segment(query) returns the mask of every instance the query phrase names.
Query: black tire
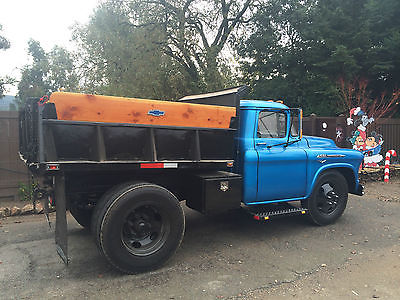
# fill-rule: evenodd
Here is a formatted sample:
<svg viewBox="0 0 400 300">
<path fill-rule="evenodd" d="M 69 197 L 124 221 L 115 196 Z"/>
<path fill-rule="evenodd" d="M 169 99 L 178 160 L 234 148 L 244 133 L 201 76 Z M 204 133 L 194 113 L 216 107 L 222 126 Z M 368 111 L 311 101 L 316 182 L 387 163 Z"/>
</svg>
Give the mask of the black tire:
<svg viewBox="0 0 400 300">
<path fill-rule="evenodd" d="M 346 207 L 348 198 L 348 187 L 347 182 L 343 175 L 335 170 L 324 172 L 319 178 L 316 183 L 312 195 L 302 204 L 308 209 L 309 217 L 313 223 L 321 226 L 333 223 L 342 215 Z"/>
<path fill-rule="evenodd" d="M 71 204 L 69 210 L 71 214 L 80 225 L 85 228 L 89 228 L 91 224 L 92 215 L 93 213 L 93 209 L 83 208 L 75 204 Z"/>
<path fill-rule="evenodd" d="M 96 206 L 92 221 L 92 231 L 95 236 L 99 250 L 111 265 L 122 272 L 130 274 L 151 270 L 159 267 L 163 264 L 175 253 L 183 238 L 185 226 L 185 220 L 183 210 L 177 198 L 168 190 L 158 185 L 147 183 L 127 183 L 114 188 L 105 194 Z"/>
</svg>

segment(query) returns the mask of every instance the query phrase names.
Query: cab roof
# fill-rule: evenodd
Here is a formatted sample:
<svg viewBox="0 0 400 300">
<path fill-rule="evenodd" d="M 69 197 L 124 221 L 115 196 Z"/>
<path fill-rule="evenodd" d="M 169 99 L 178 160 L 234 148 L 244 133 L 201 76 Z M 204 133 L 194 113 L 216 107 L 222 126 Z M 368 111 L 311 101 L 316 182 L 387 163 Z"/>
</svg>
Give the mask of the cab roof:
<svg viewBox="0 0 400 300">
<path fill-rule="evenodd" d="M 240 106 L 241 108 L 250 109 L 258 109 L 260 108 L 265 109 L 269 108 L 280 109 L 286 109 L 290 108 L 282 103 L 276 102 L 275 102 L 271 100 L 245 100 L 241 100 L 240 102 Z"/>
</svg>

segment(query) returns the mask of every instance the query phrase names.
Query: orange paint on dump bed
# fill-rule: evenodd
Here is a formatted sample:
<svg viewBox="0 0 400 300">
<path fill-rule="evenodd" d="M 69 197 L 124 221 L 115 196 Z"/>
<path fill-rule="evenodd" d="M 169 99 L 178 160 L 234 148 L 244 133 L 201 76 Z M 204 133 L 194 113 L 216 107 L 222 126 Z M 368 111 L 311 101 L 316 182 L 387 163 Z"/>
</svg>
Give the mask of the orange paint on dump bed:
<svg viewBox="0 0 400 300">
<path fill-rule="evenodd" d="M 229 128 L 231 117 L 235 116 L 236 110 L 230 107 L 195 104 L 143 99 L 83 94 L 60 92 L 56 92 L 51 95 L 49 102 L 55 104 L 58 120 L 64 120 L 98 122 L 125 123 L 175 126 L 218 128 Z"/>
</svg>

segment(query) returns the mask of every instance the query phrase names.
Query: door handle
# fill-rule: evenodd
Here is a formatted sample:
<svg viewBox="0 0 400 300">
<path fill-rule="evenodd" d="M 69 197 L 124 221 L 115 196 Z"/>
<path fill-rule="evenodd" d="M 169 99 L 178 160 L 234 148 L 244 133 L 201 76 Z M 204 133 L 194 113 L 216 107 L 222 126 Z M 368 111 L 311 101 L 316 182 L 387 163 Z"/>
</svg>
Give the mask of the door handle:
<svg viewBox="0 0 400 300">
<path fill-rule="evenodd" d="M 260 142 L 256 143 L 256 146 L 264 146 L 268 143 L 264 142 Z"/>
</svg>

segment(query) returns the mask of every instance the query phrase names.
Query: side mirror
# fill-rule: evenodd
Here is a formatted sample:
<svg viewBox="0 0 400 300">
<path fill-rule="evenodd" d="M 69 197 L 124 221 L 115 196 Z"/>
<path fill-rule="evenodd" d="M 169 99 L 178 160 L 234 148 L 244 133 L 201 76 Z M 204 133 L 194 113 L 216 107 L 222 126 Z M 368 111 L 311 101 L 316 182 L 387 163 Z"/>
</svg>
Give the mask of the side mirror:
<svg viewBox="0 0 400 300">
<path fill-rule="evenodd" d="M 302 116 L 303 118 L 302 109 L 300 108 L 292 108 L 294 109 L 290 109 L 290 116 L 291 120 L 290 121 L 291 127 L 289 133 L 290 131 L 290 136 L 296 138 L 297 136 L 298 140 L 301 140 L 302 138 Z"/>
</svg>

